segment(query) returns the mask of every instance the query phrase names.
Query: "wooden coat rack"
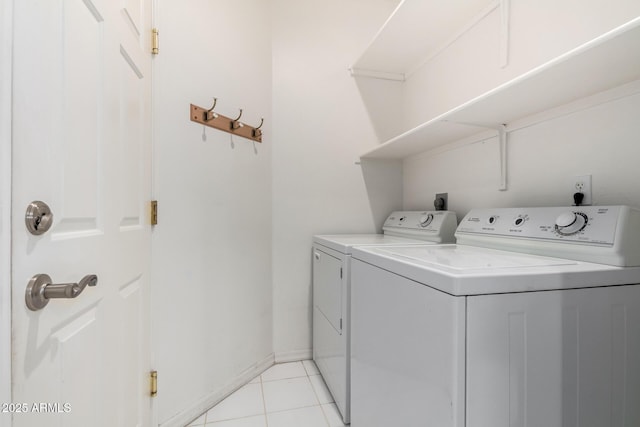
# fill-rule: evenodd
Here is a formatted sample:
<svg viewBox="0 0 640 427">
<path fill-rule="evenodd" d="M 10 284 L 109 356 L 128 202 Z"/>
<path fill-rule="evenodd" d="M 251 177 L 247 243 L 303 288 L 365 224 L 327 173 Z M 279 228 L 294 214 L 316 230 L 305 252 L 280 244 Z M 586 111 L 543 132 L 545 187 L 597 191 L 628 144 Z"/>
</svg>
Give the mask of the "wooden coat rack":
<svg viewBox="0 0 640 427">
<path fill-rule="evenodd" d="M 244 123 L 239 121 L 243 112 L 240 108 L 240 113 L 237 118 L 233 119 L 214 112 L 215 107 L 218 99 L 214 97 L 214 104 L 209 110 L 192 104 L 190 106 L 190 120 L 204 125 L 261 143 L 262 141 L 262 131 L 260 130 L 265 120 L 261 119 L 260 125 L 256 127 L 249 126 Z"/>
</svg>

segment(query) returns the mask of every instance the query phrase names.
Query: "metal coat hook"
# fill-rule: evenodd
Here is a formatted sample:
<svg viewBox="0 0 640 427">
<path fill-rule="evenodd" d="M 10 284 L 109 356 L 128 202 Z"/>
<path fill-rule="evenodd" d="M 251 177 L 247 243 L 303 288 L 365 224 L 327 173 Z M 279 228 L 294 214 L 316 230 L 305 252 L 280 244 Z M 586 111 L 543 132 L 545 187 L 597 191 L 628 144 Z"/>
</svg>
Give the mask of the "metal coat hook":
<svg viewBox="0 0 640 427">
<path fill-rule="evenodd" d="M 244 124 L 240 122 L 239 121 L 243 113 L 243 109 L 239 109 L 240 112 L 237 118 L 232 120 L 231 123 L 231 129 L 234 129 L 232 130 L 238 129 L 244 126 Z"/>
<path fill-rule="evenodd" d="M 239 121 L 243 114 L 243 109 L 239 109 L 239 113 L 237 117 L 233 118 L 214 112 L 217 102 L 217 98 L 214 98 L 213 106 L 209 109 L 197 106 L 193 104 L 190 105 L 190 117 L 191 121 L 226 132 L 261 143 L 262 141 L 262 131 L 260 130 L 265 120 L 262 118 L 259 126 L 255 128 Z M 203 130 L 203 141 L 206 137 Z"/>
<path fill-rule="evenodd" d="M 252 135 L 254 138 L 258 138 L 262 136 L 262 131 L 259 129 L 263 126 L 264 122 L 264 118 L 261 118 L 261 120 L 260 125 L 252 130 Z"/>
<path fill-rule="evenodd" d="M 217 98 L 214 97 L 214 102 L 212 107 L 204 113 L 203 117 L 205 121 L 209 121 L 219 117 L 219 115 L 213 111 L 217 103 Z"/>
</svg>

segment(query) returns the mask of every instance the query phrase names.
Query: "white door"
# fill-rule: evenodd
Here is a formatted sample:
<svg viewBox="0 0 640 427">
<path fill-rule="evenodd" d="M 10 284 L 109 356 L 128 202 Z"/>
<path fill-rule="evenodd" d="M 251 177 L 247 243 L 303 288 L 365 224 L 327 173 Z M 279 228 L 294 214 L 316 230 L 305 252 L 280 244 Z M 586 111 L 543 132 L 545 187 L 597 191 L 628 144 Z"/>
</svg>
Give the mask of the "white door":
<svg viewBox="0 0 640 427">
<path fill-rule="evenodd" d="M 14 3 L 13 146 L 12 254 L 13 378 L 14 426 L 150 426 L 150 400 L 148 390 L 148 373 L 150 369 L 149 299 L 150 227 L 147 215 L 150 192 L 150 0 L 20 0 Z M 84 275 L 95 274 L 99 279 L 96 287 L 88 287 L 75 299 L 53 299 L 40 311 L 30 311 L 25 304 L 25 289 L 31 276 L 47 273 L 55 283 L 78 282 Z M 26 231 L 24 216 L 27 205 L 34 200 L 44 201 L 51 207 L 54 217 L 52 228 L 42 236 L 33 236 Z"/>
</svg>

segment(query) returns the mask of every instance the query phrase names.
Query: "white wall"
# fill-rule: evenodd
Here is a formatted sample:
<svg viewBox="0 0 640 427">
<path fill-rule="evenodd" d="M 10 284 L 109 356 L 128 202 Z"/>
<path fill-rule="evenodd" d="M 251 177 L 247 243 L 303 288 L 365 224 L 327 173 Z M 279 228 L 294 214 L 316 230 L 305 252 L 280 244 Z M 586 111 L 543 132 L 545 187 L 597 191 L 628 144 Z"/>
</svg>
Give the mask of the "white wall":
<svg viewBox="0 0 640 427">
<path fill-rule="evenodd" d="M 640 112 L 640 93 L 510 133 L 508 147 L 508 191 L 498 191 L 499 177 L 499 153 L 496 138 L 481 142 L 432 154 L 427 153 L 404 160 L 404 204 L 407 209 L 415 209 L 425 198 L 432 197 L 437 190 L 449 192 L 449 209 L 457 211 L 459 219 L 473 207 L 566 206 L 572 204 L 570 180 L 575 176 L 591 174 L 593 203 L 598 205 L 625 204 L 640 207 L 640 170 L 637 163 L 640 155 L 638 110 Z"/>
<path fill-rule="evenodd" d="M 374 181 L 366 188 L 361 167 L 354 164 L 361 153 L 373 147 L 377 141 L 376 131 L 361 100 L 356 82 L 349 74 L 348 68 L 368 44 L 379 27 L 393 10 L 394 2 L 383 0 L 329 0 L 321 2 L 310 0 L 273 0 L 273 88 L 274 128 L 273 159 L 273 243 L 274 347 L 277 361 L 311 356 L 311 247 L 313 234 L 332 233 L 374 232 L 381 224 L 378 212 L 400 207 L 400 194 L 388 199 L 384 182 Z M 369 169 L 385 169 L 386 165 L 363 165 Z M 383 172 L 395 180 L 393 168 Z"/>
<path fill-rule="evenodd" d="M 159 224 L 153 230 L 153 292 L 155 359 L 159 374 L 158 413 L 160 425 L 183 425 L 253 375 L 273 361 L 272 339 L 271 234 L 272 215 L 271 154 L 275 142 L 272 135 L 270 9 L 267 0 L 186 0 L 178 2 L 158 2 L 158 26 L 160 30 L 160 53 L 155 59 L 155 113 L 154 195 L 159 201 Z M 217 112 L 233 118 L 243 108 L 242 122 L 258 126 L 262 116 L 265 120 L 262 144 L 199 125 L 189 120 L 189 103 L 209 108 L 214 96 L 218 97 Z"/>
<path fill-rule="evenodd" d="M 11 266 L 11 138 L 12 68 L 12 1 L 0 0 L 0 376 L 3 380 L 0 384 L 0 402 L 11 402 Z M 0 415 L 0 426 L 10 426 L 10 416 Z"/>
<path fill-rule="evenodd" d="M 508 192 L 498 192 L 499 174 L 499 153 L 496 139 L 465 145 L 456 144 L 408 158 L 404 162 L 403 194 L 405 208 L 413 210 L 432 198 L 435 192 L 449 192 L 449 209 L 457 211 L 460 219 L 471 207 L 568 205 L 572 203 L 569 182 L 575 175 L 593 174 L 593 198 L 595 204 L 628 204 L 640 206 L 640 193 L 637 188 L 640 176 L 635 160 L 640 152 L 637 142 L 640 126 L 636 117 L 640 102 L 637 86 L 631 85 L 624 98 L 612 101 L 510 133 L 508 147 Z M 444 112 L 508 80 L 640 15 L 640 2 L 627 0 L 603 3 L 598 1 L 572 2 L 511 0 L 510 25 L 511 29 L 509 66 L 499 68 L 499 16 L 497 10 L 417 72 L 403 87 L 407 128 Z"/>
</svg>

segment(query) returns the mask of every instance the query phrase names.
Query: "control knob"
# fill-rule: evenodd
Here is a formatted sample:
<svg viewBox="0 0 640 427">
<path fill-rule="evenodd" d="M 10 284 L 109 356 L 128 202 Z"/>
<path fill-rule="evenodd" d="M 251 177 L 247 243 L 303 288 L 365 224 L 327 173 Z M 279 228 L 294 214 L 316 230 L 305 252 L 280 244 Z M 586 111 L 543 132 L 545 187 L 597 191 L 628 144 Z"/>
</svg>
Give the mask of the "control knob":
<svg viewBox="0 0 640 427">
<path fill-rule="evenodd" d="M 579 212 L 566 212 L 558 216 L 555 223 L 555 229 L 558 234 L 562 235 L 567 236 L 575 234 L 579 232 L 585 228 L 587 224 L 588 218 L 586 214 Z"/>
<path fill-rule="evenodd" d="M 433 214 L 428 214 L 423 216 L 422 216 L 419 221 L 420 226 L 423 227 L 423 228 L 428 226 L 433 220 Z"/>
</svg>

